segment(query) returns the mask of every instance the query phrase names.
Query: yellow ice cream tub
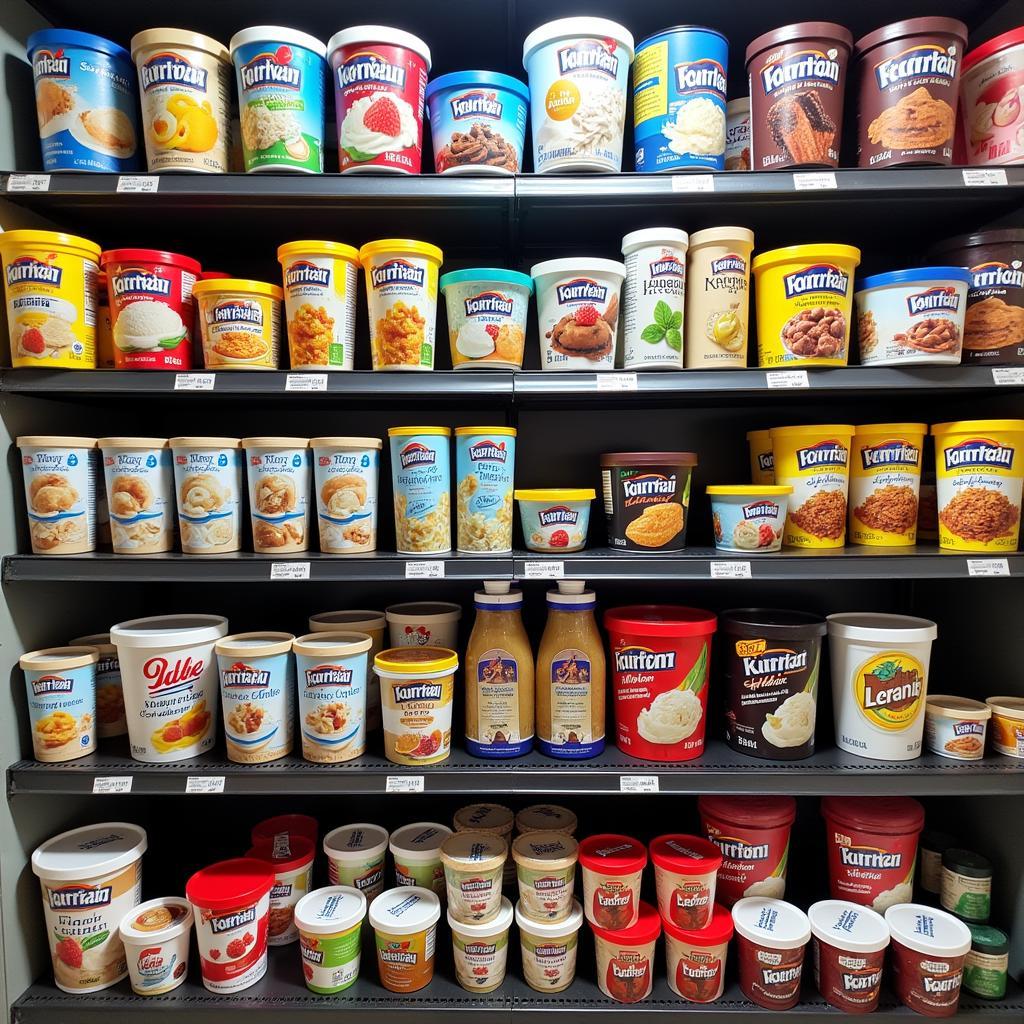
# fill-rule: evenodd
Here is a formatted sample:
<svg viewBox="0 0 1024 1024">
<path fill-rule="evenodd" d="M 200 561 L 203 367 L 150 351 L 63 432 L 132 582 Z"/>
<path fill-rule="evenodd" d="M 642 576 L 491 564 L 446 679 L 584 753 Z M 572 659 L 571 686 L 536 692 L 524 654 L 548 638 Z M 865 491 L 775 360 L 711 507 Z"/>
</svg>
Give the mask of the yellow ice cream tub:
<svg viewBox="0 0 1024 1024">
<path fill-rule="evenodd" d="M 934 424 L 931 430 L 935 443 L 937 497 L 940 547 L 963 551 L 992 552 L 1015 552 L 1018 546 L 1022 493 L 1024 486 L 1024 419 L 991 419 Z"/>
<path fill-rule="evenodd" d="M 840 548 L 845 544 L 851 444 L 855 429 L 852 425 L 830 425 L 776 427 L 771 430 L 775 484 L 793 486 L 793 493 L 789 500 L 782 545 L 807 548 Z"/>
<path fill-rule="evenodd" d="M 92 369 L 96 368 L 96 292 L 100 246 L 84 238 L 57 232 L 30 230 L 0 232 L 0 257 L 2 261 L 12 363 L 13 367 Z"/>
<path fill-rule="evenodd" d="M 765 484 L 770 485 L 775 483 L 773 456 L 770 430 L 754 430 L 745 434 L 749 449 L 751 472 L 751 483 L 759 485 Z"/>
<path fill-rule="evenodd" d="M 860 249 L 842 244 L 809 244 L 790 246 L 761 253 L 753 259 L 752 270 L 755 278 L 759 367 L 784 368 L 806 366 L 843 366 L 847 365 L 853 303 L 853 275 L 860 261 Z"/>
<path fill-rule="evenodd" d="M 928 425 L 921 423 L 889 423 L 857 426 L 852 440 L 849 494 L 849 539 L 851 543 L 876 546 L 903 546 L 916 544 L 918 505 L 924 440 Z"/>
<path fill-rule="evenodd" d="M 272 370 L 279 367 L 279 358 L 283 291 L 279 286 L 257 281 L 226 278 L 203 280 L 194 285 L 193 294 L 198 305 L 205 369 L 250 369 Z"/>
</svg>

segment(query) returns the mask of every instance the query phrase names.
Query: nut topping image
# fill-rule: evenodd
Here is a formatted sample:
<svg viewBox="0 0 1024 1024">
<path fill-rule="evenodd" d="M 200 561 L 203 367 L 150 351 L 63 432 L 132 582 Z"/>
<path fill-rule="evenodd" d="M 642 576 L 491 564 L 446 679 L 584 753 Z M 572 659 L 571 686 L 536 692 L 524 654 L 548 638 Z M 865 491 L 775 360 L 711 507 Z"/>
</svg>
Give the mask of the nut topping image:
<svg viewBox="0 0 1024 1024">
<path fill-rule="evenodd" d="M 596 361 L 612 353 L 619 306 L 618 294 L 613 294 L 603 314 L 592 304 L 587 304 L 564 316 L 544 335 L 551 340 L 553 350 L 569 356 L 581 356 Z"/>
<path fill-rule="evenodd" d="M 781 333 L 781 339 L 784 346 L 795 355 L 803 357 L 833 357 L 842 353 L 846 331 L 846 321 L 842 311 L 836 308 L 816 307 L 796 314 L 787 321 Z"/>
</svg>

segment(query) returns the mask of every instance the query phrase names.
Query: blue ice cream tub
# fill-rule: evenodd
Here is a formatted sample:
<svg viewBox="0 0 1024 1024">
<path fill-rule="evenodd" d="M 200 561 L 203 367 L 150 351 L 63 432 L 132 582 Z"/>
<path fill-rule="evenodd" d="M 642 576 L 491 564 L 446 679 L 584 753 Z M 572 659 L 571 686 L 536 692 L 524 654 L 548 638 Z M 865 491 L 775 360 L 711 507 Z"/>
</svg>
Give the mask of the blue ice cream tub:
<svg viewBox="0 0 1024 1024">
<path fill-rule="evenodd" d="M 140 137 L 135 66 L 128 51 L 107 39 L 86 32 L 50 28 L 32 34 L 27 41 L 27 53 L 33 69 L 37 114 L 44 169 L 48 171 L 81 171 L 105 173 L 131 172 L 140 169 Z"/>
<path fill-rule="evenodd" d="M 96 748 L 96 672 L 100 651 L 90 644 L 45 649 L 21 655 L 19 662 L 24 674 L 35 759 L 41 762 L 59 762 L 74 759 L 94 752 Z"/>
<path fill-rule="evenodd" d="M 708 171 L 723 170 L 726 135 L 726 100 L 728 57 L 728 42 L 725 36 L 714 30 L 698 26 L 675 26 L 652 36 L 637 45 L 633 75 L 635 166 L 638 172 L 673 172 L 691 169 Z"/>
<path fill-rule="evenodd" d="M 440 174 L 514 174 L 522 169 L 529 95 L 527 84 L 505 74 L 483 71 L 468 71 L 443 75 L 428 84 L 425 94 L 430 123 L 436 172 Z"/>
</svg>

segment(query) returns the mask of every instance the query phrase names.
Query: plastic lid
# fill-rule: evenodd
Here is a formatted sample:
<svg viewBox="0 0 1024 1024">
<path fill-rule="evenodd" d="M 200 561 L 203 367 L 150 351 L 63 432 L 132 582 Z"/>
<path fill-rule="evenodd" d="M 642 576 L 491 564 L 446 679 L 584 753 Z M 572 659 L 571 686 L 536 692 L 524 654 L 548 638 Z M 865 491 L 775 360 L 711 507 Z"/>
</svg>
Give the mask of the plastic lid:
<svg viewBox="0 0 1024 1024">
<path fill-rule="evenodd" d="M 441 249 L 433 244 L 409 239 L 381 239 L 363 245 L 359 251 L 359 260 L 365 267 L 372 258 L 380 255 L 413 256 L 426 258 L 439 265 L 443 262 L 443 253 Z"/>
<path fill-rule="evenodd" d="M 1003 228 L 979 232 L 973 232 L 951 237 L 940 242 L 933 247 L 932 252 L 939 253 L 977 246 L 983 246 L 1005 244 L 1024 244 L 1024 229 L 1018 228 Z M 972 55 L 967 54 L 964 59 L 963 73 Z M 1024 27 L 1018 30 L 1021 34 L 1020 41 L 1024 42 Z M 1015 33 L 1006 33 L 1010 35 Z"/>
<path fill-rule="evenodd" d="M 828 424 L 816 425 L 801 425 L 770 428 L 769 434 L 772 438 L 796 436 L 811 434 L 835 435 L 851 439 L 856 429 L 853 425 L 845 424 Z"/>
<path fill-rule="evenodd" d="M 382 440 L 378 438 L 358 437 L 345 437 L 336 436 L 332 437 L 319 437 L 310 439 L 309 444 L 310 448 L 328 448 L 359 449 L 368 448 L 380 450 L 383 444 Z"/>
<path fill-rule="evenodd" d="M 116 656 L 116 649 L 110 642 L 109 632 L 99 633 L 74 638 L 69 641 L 69 646 L 81 646 L 94 647 L 103 654 L 112 654 Z"/>
<path fill-rule="evenodd" d="M 26 43 L 26 50 L 30 57 L 36 49 L 45 48 L 49 49 L 73 47 L 92 49 L 120 59 L 131 60 L 131 55 L 126 49 L 104 37 L 81 31 L 54 28 L 37 31 L 29 36 Z"/>
<path fill-rule="evenodd" d="M 615 834 L 601 834 L 584 838 L 579 845 L 579 862 L 584 868 L 603 874 L 614 875 L 638 872 L 643 870 L 647 863 L 648 857 L 647 850 L 644 845 L 634 838 Z"/>
<path fill-rule="evenodd" d="M 440 917 L 441 905 L 439 897 L 433 891 L 417 886 L 401 886 L 382 893 L 375 898 L 369 909 L 369 922 L 375 930 L 391 935 L 412 935 L 427 930 L 436 924 Z"/>
<path fill-rule="evenodd" d="M 889 945 L 889 928 L 881 915 L 865 906 L 842 900 L 824 900 L 812 904 L 807 911 L 811 932 L 819 940 L 844 951 L 865 954 L 881 951 Z"/>
<path fill-rule="evenodd" d="M 1024 26 L 1006 32 L 987 41 L 965 55 L 962 66 L 962 75 L 979 62 L 1001 51 L 1024 43 Z"/>
<path fill-rule="evenodd" d="M 846 828 L 888 835 L 897 835 L 920 831 L 924 824 L 924 808 L 917 800 L 907 797 L 851 797 L 827 796 L 821 799 L 821 813 L 830 823 L 834 822 Z"/>
<path fill-rule="evenodd" d="M 520 272 L 496 268 L 477 268 L 450 272 L 440 277 L 439 286 L 442 292 L 449 286 L 464 283 L 478 283 L 482 285 L 497 284 L 509 284 L 523 288 L 532 294 L 533 288 L 533 279 L 528 275 Z M 430 86 L 426 93 L 430 95 Z"/>
<path fill-rule="evenodd" d="M 264 840 L 254 844 L 244 856 L 268 863 L 278 875 L 297 870 L 311 864 L 314 859 L 316 850 L 314 841 L 304 836 L 296 835 L 288 837 L 288 843 L 286 848 L 280 844 L 275 844 L 274 840 Z"/>
<path fill-rule="evenodd" d="M 574 812 L 558 805 L 546 804 L 537 804 L 522 809 L 515 815 L 515 825 L 518 833 L 525 833 L 541 831 L 553 831 L 569 834 L 575 833 L 579 820 Z"/>
<path fill-rule="evenodd" d="M 714 946 L 724 944 L 730 941 L 734 933 L 734 926 L 731 913 L 727 908 L 717 902 L 713 904 L 711 919 L 705 927 L 700 929 L 685 929 L 668 919 L 662 919 L 662 924 L 667 935 L 690 946 Z"/>
<path fill-rule="evenodd" d="M 747 441 L 759 440 L 770 440 L 770 429 L 760 429 L 756 430 L 748 431 L 745 436 Z"/>
<path fill-rule="evenodd" d="M 651 858 L 655 865 L 680 874 L 706 874 L 718 871 L 723 859 L 721 850 L 709 840 L 686 834 L 668 834 L 655 838 L 650 845 Z"/>
<path fill-rule="evenodd" d="M 948 847 L 957 845 L 957 840 L 950 834 L 930 829 L 922 831 L 919 838 L 919 847 L 925 849 L 941 854 Z"/>
<path fill-rule="evenodd" d="M 694 248 L 708 244 L 735 243 L 738 247 L 751 249 L 754 244 L 754 232 L 748 228 L 736 226 L 724 226 L 704 229 L 689 234 L 689 248 L 691 252 Z"/>
<path fill-rule="evenodd" d="M 583 911 L 579 900 L 573 898 L 572 907 L 568 916 L 560 921 L 535 920 L 528 915 L 523 908 L 521 901 L 517 902 L 515 908 L 515 920 L 520 931 L 544 939 L 555 939 L 569 936 L 578 932 L 583 920 Z"/>
<path fill-rule="evenodd" d="M 118 872 L 127 865 L 141 858 L 147 848 L 147 833 L 141 826 L 121 822 L 114 822 L 84 826 L 58 835 L 45 842 L 34 851 L 31 860 L 32 870 L 38 876 L 53 881 L 81 881 Z"/>
<path fill-rule="evenodd" d="M 228 620 L 222 616 L 203 614 L 183 614 L 146 617 L 126 621 L 112 626 L 110 631 L 111 639 L 116 645 L 134 648 L 164 648 L 180 644 L 199 644 L 215 642 L 228 633 Z"/>
<path fill-rule="evenodd" d="M 162 449 L 167 448 L 169 444 L 168 439 L 164 438 L 132 437 L 108 437 L 99 439 L 97 443 L 100 448 L 125 449 Z"/>
<path fill-rule="evenodd" d="M 326 58 L 326 45 L 314 36 L 295 29 L 268 25 L 247 28 L 235 33 L 230 40 L 228 46 L 233 58 L 236 49 L 249 43 L 256 42 L 278 43 L 302 47 L 313 52 L 321 58 Z"/>
<path fill-rule="evenodd" d="M 987 419 L 983 420 L 960 421 L 932 424 L 931 431 L 933 436 L 943 436 L 947 434 L 964 433 L 983 433 L 997 431 L 1019 432 L 1024 430 L 1024 419 Z"/>
<path fill-rule="evenodd" d="M 993 872 L 992 863 L 985 857 L 972 851 L 957 847 L 949 847 L 942 853 L 942 864 L 943 868 L 968 877 L 978 879 L 991 878 Z"/>
<path fill-rule="evenodd" d="M 959 38 L 961 50 L 966 45 L 968 37 L 968 27 L 959 20 L 943 17 L 919 17 L 896 22 L 874 30 L 857 41 L 854 45 L 854 55 L 857 59 L 864 57 L 867 51 L 878 45 L 913 36 L 928 36 L 950 35 Z"/>
<path fill-rule="evenodd" d="M 208 36 L 196 32 L 174 28 L 156 28 L 140 32 L 133 36 L 130 42 L 130 48 L 133 61 L 137 62 L 139 51 L 153 46 L 164 48 L 188 47 L 201 50 L 226 63 L 230 63 L 230 52 L 222 43 Z"/>
<path fill-rule="evenodd" d="M 437 602 L 409 602 L 391 605 L 387 607 L 385 614 L 389 621 L 393 620 L 399 622 L 409 619 L 429 622 L 435 625 L 446 622 L 457 621 L 461 618 L 462 612 L 461 606 L 452 602 L 435 601 Z"/>
<path fill-rule="evenodd" d="M 319 825 L 316 819 L 308 815 L 292 813 L 275 816 L 264 820 L 252 827 L 251 834 L 251 840 L 254 844 L 264 840 L 272 840 L 279 835 L 294 836 L 302 836 L 315 842 L 319 834 Z"/>
<path fill-rule="evenodd" d="M 731 823 L 744 826 L 768 828 L 779 827 L 791 824 L 796 816 L 796 803 L 794 798 L 787 796 L 743 796 L 703 795 L 698 798 L 698 808 L 701 815 L 727 820 Z"/>
<path fill-rule="evenodd" d="M 890 907 L 885 911 L 884 918 L 893 939 L 915 952 L 938 957 L 953 957 L 965 955 L 971 948 L 971 933 L 965 924 L 952 915 L 940 910 L 920 904 L 906 903 Z"/>
<path fill-rule="evenodd" d="M 464 426 L 455 428 L 454 432 L 456 437 L 473 435 L 478 434 L 493 434 L 501 436 L 506 436 L 517 437 L 517 432 L 516 428 L 504 426 Z"/>
<path fill-rule="evenodd" d="M 215 643 L 215 654 L 233 657 L 263 657 L 284 654 L 291 650 L 295 637 L 291 634 L 283 632 L 248 632 L 227 636 Z"/>
<path fill-rule="evenodd" d="M 985 721 L 991 717 L 991 707 L 981 702 L 957 696 L 936 694 L 926 696 L 926 711 L 945 717 L 969 721 Z"/>
<path fill-rule="evenodd" d="M 465 71 L 446 74 L 433 79 L 426 87 L 425 98 L 427 102 L 438 92 L 445 89 L 461 89 L 477 87 L 493 87 L 512 92 L 528 103 L 530 96 L 528 86 L 519 79 L 501 73 L 488 71 Z"/>
<path fill-rule="evenodd" d="M 195 906 L 214 911 L 234 909 L 247 904 L 254 904 L 270 891 L 275 881 L 274 869 L 265 861 L 248 857 L 225 860 L 201 869 L 190 877 L 185 888 L 187 898 Z"/>
<path fill-rule="evenodd" d="M 620 946 L 636 946 L 657 941 L 662 929 L 662 921 L 658 910 L 650 904 L 641 900 L 638 904 L 638 918 L 631 926 L 615 930 L 607 929 L 591 924 L 592 931 L 596 936 Z"/>
<path fill-rule="evenodd" d="M 449 927 L 458 934 L 477 939 L 481 939 L 502 934 L 510 928 L 514 915 L 513 906 L 509 898 L 502 896 L 497 916 L 485 922 L 478 922 L 466 923 L 453 918 L 450 909 L 447 913 L 447 919 Z"/>
<path fill-rule="evenodd" d="M 810 613 L 785 609 L 749 608 L 737 608 L 721 612 L 720 620 L 722 631 L 734 635 L 749 636 L 752 631 L 766 630 L 777 636 L 797 638 L 807 638 L 825 635 L 827 627 L 825 620 L 820 616 Z"/>
<path fill-rule="evenodd" d="M 745 113 L 749 113 L 750 105 L 750 96 L 745 96 L 736 98 L 727 102 L 727 115 Z"/>
<path fill-rule="evenodd" d="M 55 245 L 69 247 L 78 250 L 94 262 L 98 261 L 102 248 L 97 244 L 85 238 L 60 232 L 44 231 L 29 229 L 17 229 L 0 232 L 0 251 L 8 251 L 15 247 L 28 246 L 37 246 L 50 247 Z"/>
<path fill-rule="evenodd" d="M 1024 698 L 1011 696 L 994 696 L 986 699 L 986 704 L 990 706 L 994 713 L 1017 720 L 1024 720 Z"/>
<path fill-rule="evenodd" d="M 237 449 L 241 447 L 241 439 L 235 438 L 198 436 L 184 436 L 169 439 L 170 448 L 217 449 L 227 448 L 232 449 Z"/>
<path fill-rule="evenodd" d="M 647 246 L 673 246 L 687 249 L 689 242 L 689 237 L 687 232 L 680 229 L 670 228 L 648 228 L 627 233 L 622 240 L 621 250 L 624 256 Z"/>
<path fill-rule="evenodd" d="M 283 289 L 278 285 L 252 280 L 231 278 L 200 280 L 193 285 L 193 295 L 198 296 L 228 294 L 239 292 L 247 292 L 279 301 L 283 300 L 284 294 Z"/>
<path fill-rule="evenodd" d="M 242 439 L 242 449 L 264 448 L 285 449 L 306 449 L 309 445 L 309 440 L 305 438 L 270 436 L 260 436 Z"/>
<path fill-rule="evenodd" d="M 358 250 L 354 247 L 343 243 L 320 240 L 298 240 L 278 246 L 277 258 L 280 263 L 288 258 L 301 255 L 318 256 L 331 256 L 343 259 L 353 263 L 359 263 Z"/>
<path fill-rule="evenodd" d="M 330 627 L 321 631 L 329 631 L 334 628 L 346 627 L 356 632 L 360 632 L 367 629 L 383 629 L 386 625 L 386 616 L 383 611 L 367 610 L 346 610 L 320 613 L 310 616 L 309 621 L 309 626 L 314 632 L 318 631 L 317 627 Z"/>
<path fill-rule="evenodd" d="M 594 38 L 604 41 L 612 41 L 622 46 L 628 53 L 628 63 L 633 62 L 634 42 L 632 34 L 621 25 L 608 19 L 592 17 L 567 17 L 548 22 L 531 31 L 526 37 L 523 47 L 523 63 L 526 68 L 532 50 L 560 39 L 572 37 Z"/>
<path fill-rule="evenodd" d="M 83 448 L 87 449 L 96 448 L 98 441 L 93 438 L 73 436 L 45 435 L 28 435 L 16 437 L 16 446 L 21 447 L 66 448 Z"/>
<path fill-rule="evenodd" d="M 85 667 L 99 661 L 99 649 L 91 645 L 69 646 L 48 648 L 22 654 L 19 659 L 20 668 L 36 671 L 55 671 Z"/>
<path fill-rule="evenodd" d="M 514 812 L 503 805 L 492 803 L 475 803 L 463 807 L 454 813 L 453 824 L 456 831 L 476 831 L 491 832 L 504 835 L 512 831 L 514 823 Z"/>
<path fill-rule="evenodd" d="M 451 829 L 442 824 L 430 822 L 419 822 L 404 826 L 390 835 L 389 848 L 393 855 L 400 851 L 405 854 L 437 855 L 444 841 L 453 834 Z"/>
<path fill-rule="evenodd" d="M 697 454 L 692 452 L 627 452 L 623 453 L 606 453 L 601 456 L 600 461 L 601 467 L 660 464 L 670 463 L 686 466 L 695 466 L 699 463 Z"/>
<path fill-rule="evenodd" d="M 468 871 L 494 869 L 504 864 L 508 855 L 508 845 L 503 838 L 492 833 L 469 831 L 462 831 L 451 834 L 441 845 L 441 861 L 456 870 Z"/>
<path fill-rule="evenodd" d="M 512 843 L 512 857 L 518 863 L 541 862 L 550 863 L 553 867 L 560 863 L 576 864 L 578 857 L 578 843 L 573 837 L 564 833 L 552 831 L 535 831 L 519 835 Z"/>
<path fill-rule="evenodd" d="M 360 823 L 338 827 L 327 834 L 323 841 L 323 849 L 328 858 L 344 861 L 368 859 L 378 855 L 383 855 L 388 846 L 389 834 L 387 830 L 377 825 L 365 823 Z"/>
<path fill-rule="evenodd" d="M 879 613 L 838 613 L 827 616 L 829 636 L 842 639 L 872 641 L 880 643 L 911 643 L 933 641 L 937 635 L 937 625 L 930 620 L 909 616 Z"/>
<path fill-rule="evenodd" d="M 750 497 L 763 496 L 774 497 L 787 495 L 793 493 L 793 486 L 787 485 L 750 484 L 752 485 L 711 485 L 706 487 L 706 493 L 710 496 L 723 496 Z"/>
<path fill-rule="evenodd" d="M 559 580 L 555 590 L 547 590 L 546 595 L 546 601 L 549 606 L 556 608 L 564 608 L 568 610 L 581 611 L 593 609 L 596 605 L 595 591 L 587 590 L 584 580 Z"/>
<path fill-rule="evenodd" d="M 474 603 L 476 608 L 486 610 L 514 611 L 521 608 L 523 603 L 523 595 L 521 590 L 512 590 L 510 581 L 484 581 L 484 590 L 474 592 Z"/>
<path fill-rule="evenodd" d="M 412 426 L 408 427 L 394 427 L 388 429 L 388 437 L 403 436 L 412 436 L 419 435 L 452 437 L 452 432 L 451 428 L 434 426 Z"/>
<path fill-rule="evenodd" d="M 681 606 L 652 604 L 626 606 L 609 609 L 604 614 L 605 629 L 662 637 L 693 637 L 713 634 L 717 627 L 717 618 L 715 614 L 706 610 Z"/>
<path fill-rule="evenodd" d="M 790 43 L 797 43 L 812 39 L 823 39 L 835 43 L 849 51 L 853 43 L 853 38 L 849 30 L 835 23 L 814 21 L 796 23 L 774 29 L 757 37 L 747 46 L 745 54 L 745 63 L 749 64 L 755 55 L 762 51 Z"/>
<path fill-rule="evenodd" d="M 347 931 L 361 922 L 366 916 L 367 902 L 363 893 L 353 887 L 339 885 L 326 887 L 309 892 L 298 901 L 294 908 L 294 920 L 297 927 L 303 933 L 314 935 L 333 935 Z"/>
<path fill-rule="evenodd" d="M 793 245 L 763 252 L 753 258 L 751 268 L 755 273 L 782 263 L 794 262 L 851 261 L 854 267 L 860 264 L 861 250 L 850 245 L 832 243 L 810 243 L 812 244 Z"/>
<path fill-rule="evenodd" d="M 926 423 L 881 423 L 879 424 L 863 424 L 855 427 L 855 436 L 882 435 L 925 435 L 929 431 Z"/>
<path fill-rule="evenodd" d="M 732 915 L 735 931 L 749 941 L 761 946 L 779 949 L 794 949 L 803 947 L 809 941 L 811 929 L 807 916 L 795 906 L 782 900 L 763 897 L 743 897 L 732 906 Z"/>
<path fill-rule="evenodd" d="M 609 274 L 624 279 L 626 274 L 625 265 L 621 262 L 600 258 L 580 258 L 570 257 L 543 261 L 534 265 L 530 269 L 530 275 L 535 280 L 543 275 L 556 274 L 554 275 L 601 273 Z"/>
<path fill-rule="evenodd" d="M 294 640 L 291 649 L 297 654 L 313 658 L 328 657 L 348 657 L 369 651 L 373 644 L 372 638 L 359 632 L 323 631 L 307 634 Z"/>
<path fill-rule="evenodd" d="M 408 675 L 418 676 L 428 673 L 441 673 L 454 672 L 458 667 L 459 662 L 457 653 L 447 648 L 435 647 L 401 647 L 383 650 L 374 657 L 374 667 L 379 673 L 397 676 Z"/>
<path fill-rule="evenodd" d="M 1009 940 L 1007 935 L 1000 930 L 989 925 L 967 924 L 972 938 L 972 949 L 980 953 L 997 956 L 1006 955 L 1009 951 Z"/>
<path fill-rule="evenodd" d="M 549 488 L 547 489 L 515 489 L 514 494 L 515 500 L 526 501 L 550 502 L 571 501 L 584 501 L 596 499 L 596 490 L 589 488 L 571 488 L 559 489 Z"/>
<path fill-rule="evenodd" d="M 403 30 L 377 25 L 362 25 L 341 30 L 332 36 L 327 45 L 327 51 L 331 54 L 340 47 L 356 44 L 380 44 L 398 46 L 413 50 L 423 58 L 429 72 L 431 64 L 430 50 L 425 42 L 413 34 Z"/>
<path fill-rule="evenodd" d="M 192 928 L 193 914 L 190 904 L 185 899 L 177 897 L 163 897 L 144 902 L 131 908 L 120 921 L 118 930 L 122 938 L 139 942 L 157 944 L 166 943 Z"/>
<path fill-rule="evenodd" d="M 902 270 L 872 275 L 861 279 L 858 294 L 875 288 L 901 284 L 938 284 L 950 281 L 956 281 L 969 285 L 972 281 L 972 274 L 963 267 L 943 266 Z"/>
</svg>

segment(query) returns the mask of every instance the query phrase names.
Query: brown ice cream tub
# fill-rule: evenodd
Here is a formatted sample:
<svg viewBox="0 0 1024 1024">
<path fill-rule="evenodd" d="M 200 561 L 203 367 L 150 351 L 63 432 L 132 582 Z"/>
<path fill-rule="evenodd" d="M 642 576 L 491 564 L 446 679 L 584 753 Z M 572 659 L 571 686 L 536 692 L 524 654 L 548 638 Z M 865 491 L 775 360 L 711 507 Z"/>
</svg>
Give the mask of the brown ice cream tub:
<svg viewBox="0 0 1024 1024">
<path fill-rule="evenodd" d="M 879 28 L 856 42 L 853 55 L 858 67 L 859 92 L 857 153 L 859 167 L 885 167 L 914 164 L 949 166 L 952 162 L 961 64 L 967 39 L 967 27 L 958 20 L 941 17 L 924 17 L 901 21 Z"/>
<path fill-rule="evenodd" d="M 958 236 L 939 243 L 932 252 L 948 264 L 966 267 L 973 275 L 968 294 L 962 357 L 963 364 L 998 366 L 1024 366 L 1024 228 L 994 230 Z"/>
<path fill-rule="evenodd" d="M 838 24 L 826 22 L 804 22 L 782 27 L 757 37 L 746 49 L 746 66 L 750 85 L 751 121 L 751 169 L 755 171 L 804 167 L 837 167 L 839 158 L 844 93 L 852 40 L 850 32 Z"/>
</svg>

